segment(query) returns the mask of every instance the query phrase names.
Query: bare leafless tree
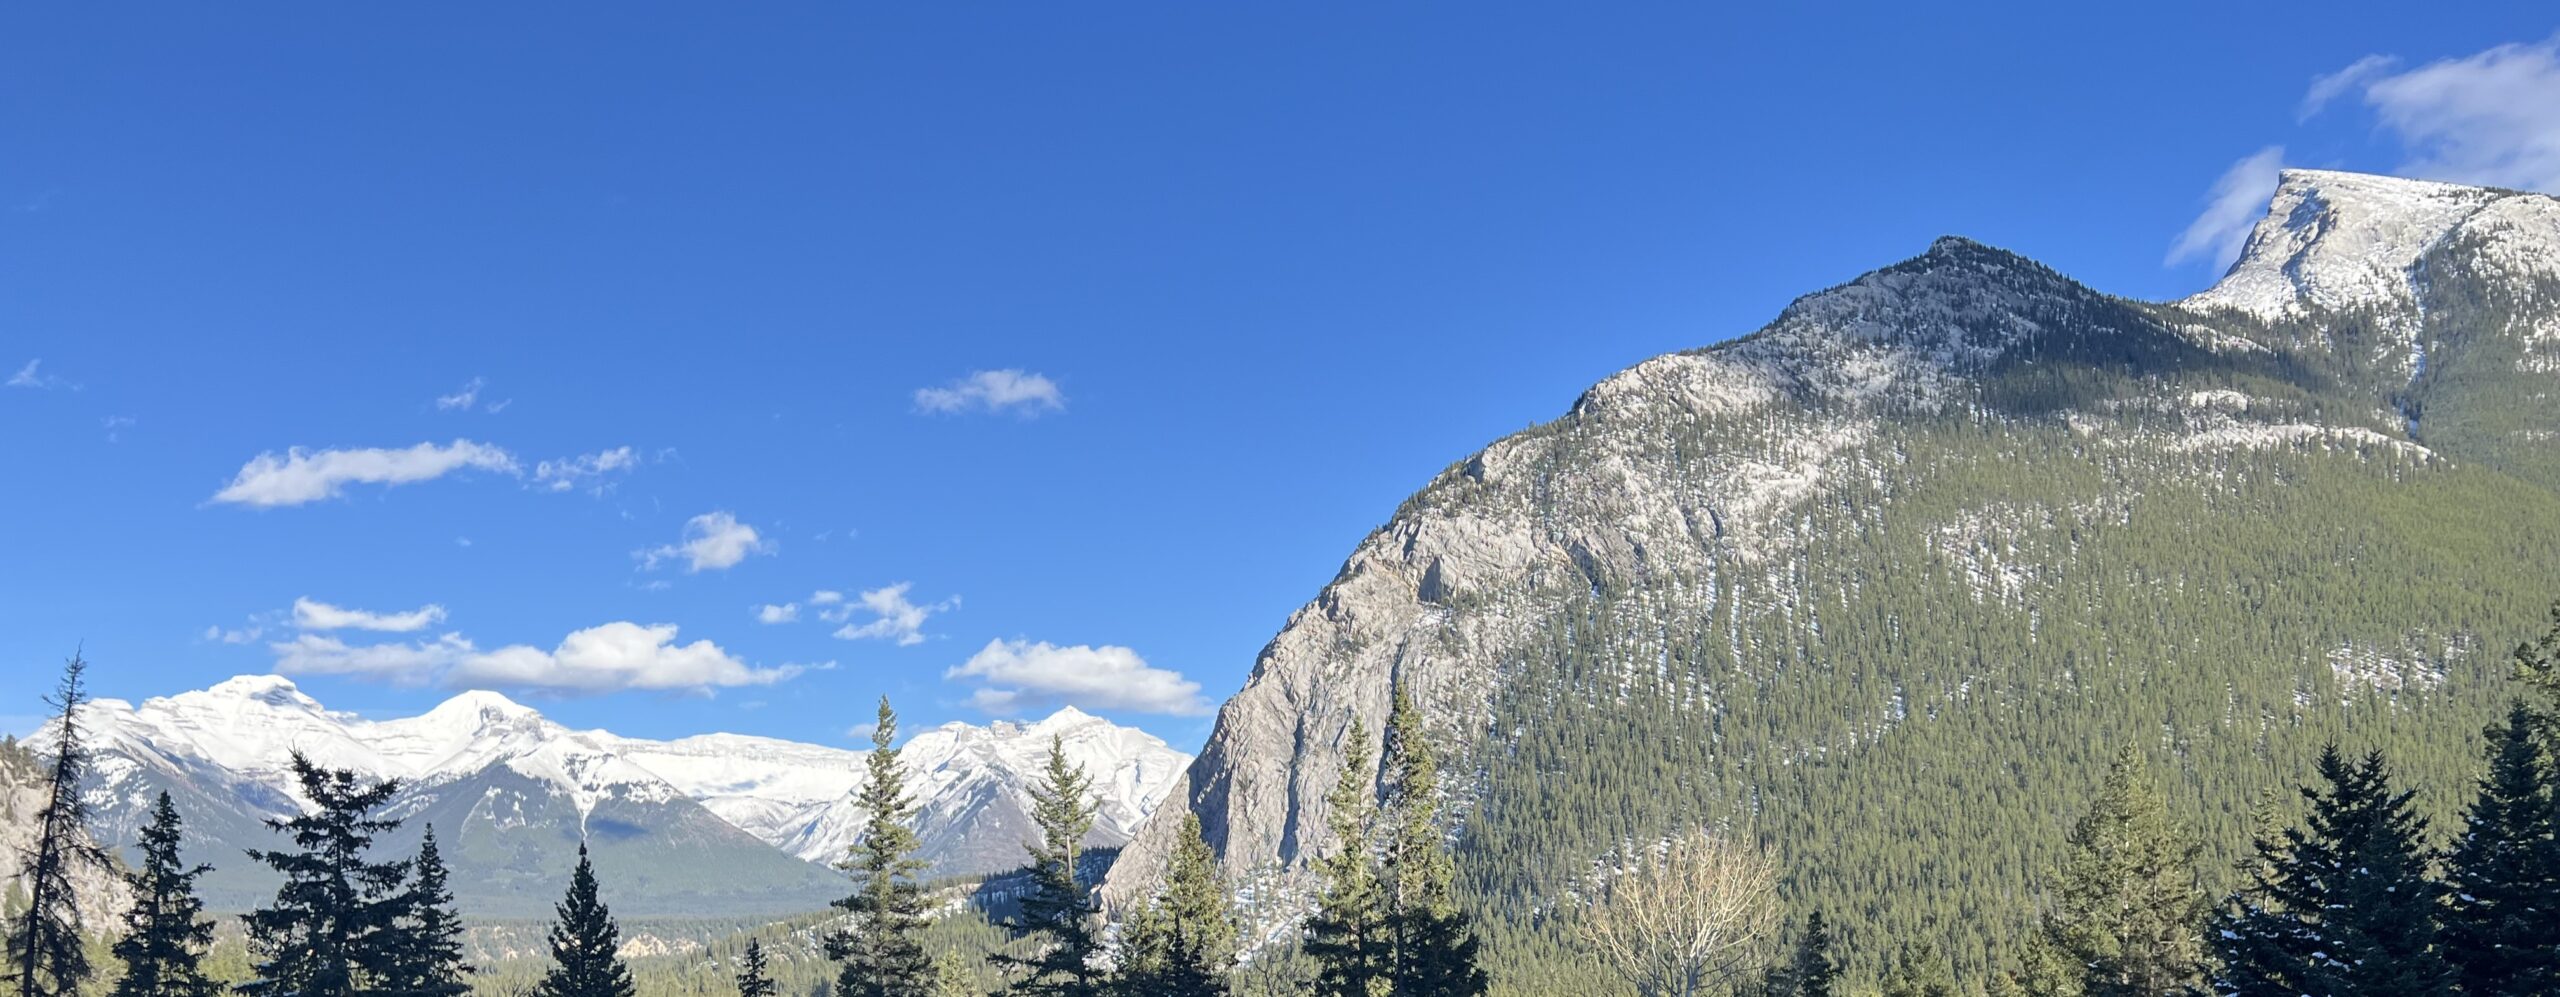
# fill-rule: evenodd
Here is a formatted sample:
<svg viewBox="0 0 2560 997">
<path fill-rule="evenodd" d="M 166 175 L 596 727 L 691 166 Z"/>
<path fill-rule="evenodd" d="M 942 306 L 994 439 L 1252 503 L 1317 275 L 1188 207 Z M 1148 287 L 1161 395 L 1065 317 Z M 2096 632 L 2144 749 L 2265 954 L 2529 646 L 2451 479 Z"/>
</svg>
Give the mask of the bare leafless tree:
<svg viewBox="0 0 2560 997">
<path fill-rule="evenodd" d="M 1756 966 L 1777 919 L 1775 866 L 1755 849 L 1732 839 L 1698 830 L 1637 851 L 1632 857 L 1612 862 L 1593 879 L 1575 926 L 1596 957 L 1647 997 L 1691 997 L 1724 989 Z"/>
</svg>

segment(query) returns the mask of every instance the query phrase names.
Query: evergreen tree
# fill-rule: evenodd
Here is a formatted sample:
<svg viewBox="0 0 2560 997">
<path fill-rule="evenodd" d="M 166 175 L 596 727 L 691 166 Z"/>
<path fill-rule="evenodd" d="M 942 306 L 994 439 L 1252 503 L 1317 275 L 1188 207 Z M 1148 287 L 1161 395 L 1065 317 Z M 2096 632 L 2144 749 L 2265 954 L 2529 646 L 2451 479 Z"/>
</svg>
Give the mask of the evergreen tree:
<svg viewBox="0 0 2560 997">
<path fill-rule="evenodd" d="M 942 954 L 934 959 L 934 974 L 931 997 L 980 997 L 980 991 L 962 956 L 956 950 L 946 949 Z"/>
<path fill-rule="evenodd" d="M 1334 851 L 1318 862 L 1325 883 L 1316 910 L 1307 923 L 1304 950 L 1316 966 L 1317 997 L 1386 997 L 1391 984 L 1386 903 L 1369 837 L 1374 801 L 1370 737 L 1357 717 L 1351 721 L 1338 780 L 1325 799 Z"/>
<path fill-rule="evenodd" d="M 1064 756 L 1062 742 L 1054 736 L 1043 779 L 1032 791 L 1034 804 L 1031 816 L 1041 832 L 1041 841 L 1028 843 L 1032 884 L 1022 901 L 1020 915 L 1009 927 L 1018 936 L 1037 936 L 1038 950 L 1030 957 L 1001 956 L 999 961 L 1026 972 L 1011 988 L 1011 993 L 1078 997 L 1095 997 L 1105 992 L 1105 975 L 1091 963 L 1101 946 L 1096 929 L 1097 906 L 1078 875 L 1083 841 L 1092 828 L 1097 806 L 1091 795 L 1091 777 L 1079 766 L 1071 766 Z"/>
<path fill-rule="evenodd" d="M 586 846 L 581 842 L 571 882 L 563 900 L 555 906 L 556 919 L 547 936 L 554 964 L 534 989 L 534 997 L 635 997 L 636 988 L 627 964 L 618 956 L 620 929 L 598 894 L 598 885 Z"/>
<path fill-rule="evenodd" d="M 2519 997 L 2560 992 L 2560 932 L 2553 929 L 2553 919 L 2560 916 L 2560 866 L 2555 865 L 2553 796 L 2547 782 L 2551 769 L 2536 735 L 2534 717 L 2520 700 L 2511 709 L 2506 726 L 2489 730 L 2491 766 L 2447 859 L 2444 952 L 2458 974 L 2465 994 L 2487 997 Z"/>
<path fill-rule="evenodd" d="M 1387 752 L 1393 774 L 1387 807 L 1393 823 L 1384 863 L 1388 936 L 1392 941 L 1391 976 L 1394 997 L 1475 997 L 1488 991 L 1488 979 L 1479 963 L 1479 943 L 1464 912 L 1457 907 L 1453 886 L 1455 866 L 1437 819 L 1439 800 L 1436 760 L 1421 715 L 1401 684 L 1393 691 Z"/>
<path fill-rule="evenodd" d="M 833 905 L 851 913 L 852 927 L 825 937 L 825 956 L 842 963 L 835 986 L 836 997 L 922 997 L 931 985 L 932 962 L 919 939 L 925 926 L 923 890 L 918 879 L 926 864 L 914 856 L 920 845 L 910 823 L 916 810 L 894 742 L 898 723 L 886 696 L 880 700 L 872 735 L 873 747 L 866 760 L 867 777 L 860 798 L 867 814 L 864 829 L 843 869 L 855 876 L 856 891 Z"/>
<path fill-rule="evenodd" d="M 244 921 L 253 950 L 261 957 L 254 968 L 256 978 L 238 988 L 249 997 L 349 997 L 375 994 L 394 972 L 400 949 L 397 921 L 406 913 L 406 862 L 370 862 L 366 855 L 375 836 L 396 829 L 398 821 L 371 816 L 399 789 L 396 781 L 369 782 L 352 771 L 322 769 L 297 751 L 288 762 L 310 809 L 289 820 L 268 820 L 269 828 L 291 836 L 292 850 L 250 851 L 250 857 L 269 866 L 284 879 L 271 905 L 248 913 Z"/>
<path fill-rule="evenodd" d="M 151 823 L 141 832 L 142 867 L 126 876 L 134 901 L 124 919 L 125 935 L 113 944 L 112 952 L 125 968 L 112 993 L 112 997 L 209 997 L 220 989 L 202 971 L 201 958 L 213 939 L 214 923 L 202 918 L 203 904 L 195 893 L 195 880 L 210 869 L 203 865 L 185 867 L 179 854 L 183 824 L 167 792 L 158 794 Z"/>
<path fill-rule="evenodd" d="M 775 983 L 769 974 L 766 954 L 759 940 L 750 938 L 741 956 L 740 969 L 735 979 L 738 997 L 775 997 L 778 991 Z"/>
<path fill-rule="evenodd" d="M 1229 992 L 1228 976 L 1236 957 L 1238 927 L 1226 890 L 1196 813 L 1186 813 L 1182 832 L 1167 862 L 1163 886 L 1125 924 L 1118 990 L 1132 997 L 1219 997 Z"/>
<path fill-rule="evenodd" d="M 392 969 L 380 988 L 393 997 L 458 997 L 471 989 L 464 979 L 474 968 L 463 962 L 463 925 L 453 906 L 453 898 L 432 825 L 424 828 L 419 851 L 410 864 L 410 881 L 399 926 L 389 939 L 395 947 Z"/>
<path fill-rule="evenodd" d="M 1957 997 L 1958 991 L 1951 965 L 1932 943 L 1923 943 L 1904 950 L 1897 958 L 1882 990 L 1883 997 Z"/>
<path fill-rule="evenodd" d="M 1839 987 L 1838 966 L 1832 955 L 1833 940 L 1823 916 L 1817 911 L 1808 916 L 1803 929 L 1797 936 L 1786 960 L 1771 971 L 1763 988 L 1764 997 L 1835 997 Z"/>
<path fill-rule="evenodd" d="M 2200 983 L 2205 955 L 2201 930 L 2212 909 L 2198 883 L 2195 861 L 2201 845 L 2172 817 L 2139 752 L 2127 747 L 2114 762 L 2098 797 L 2069 837 L 2070 850 L 2045 927 L 2046 938 L 2061 962 L 2082 968 L 2082 992 L 2097 997 L 2149 997 L 2180 992 Z"/>
<path fill-rule="evenodd" d="M 2412 792 L 2392 792 L 2386 764 L 2378 751 L 2351 763 L 2332 747 L 2324 750 L 2317 768 L 2328 789 L 2304 788 L 2310 808 L 2303 827 L 2287 829 L 2278 840 L 2261 843 L 2262 865 L 2250 886 L 2227 902 L 2210 937 L 2222 964 L 2212 992 L 2229 997 L 2292 997 L 2303 994 L 2411 997 L 2449 993 L 2454 979 L 2437 946 L 2437 917 L 2442 888 L 2426 878 L 2425 822 L 2411 807 Z"/>
<path fill-rule="evenodd" d="M 80 791 L 91 760 L 77 711 L 85 701 L 85 660 L 76 653 L 66 662 L 55 693 L 43 700 L 57 712 L 50 726 L 56 737 L 43 791 L 45 801 L 34 816 L 35 841 L 23 850 L 20 883 L 26 898 L 7 934 L 6 982 L 19 997 L 70 997 L 92 975 L 74 878 L 82 869 L 107 870 L 113 867 L 107 855 L 89 835 L 90 807 Z"/>
</svg>

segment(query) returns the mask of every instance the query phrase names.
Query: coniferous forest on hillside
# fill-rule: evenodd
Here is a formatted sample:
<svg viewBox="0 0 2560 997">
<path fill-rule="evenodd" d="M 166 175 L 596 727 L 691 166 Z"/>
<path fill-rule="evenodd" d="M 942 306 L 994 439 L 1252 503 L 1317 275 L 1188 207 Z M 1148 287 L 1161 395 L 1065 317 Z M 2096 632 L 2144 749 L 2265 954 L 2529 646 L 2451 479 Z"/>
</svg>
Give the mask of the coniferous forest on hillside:
<svg viewBox="0 0 2560 997">
<path fill-rule="evenodd" d="M 1330 796 L 1338 848 L 1317 862 L 1321 886 L 1310 905 L 1274 912 L 1224 878 L 1193 817 L 1152 895 L 1106 913 L 1093 887 L 1098 866 L 1080 847 L 1093 820 L 1092 779 L 1053 749 L 1033 814 L 1042 833 L 1005 889 L 922 880 L 894 711 L 881 700 L 863 791 L 872 821 L 843 864 L 850 890 L 832 911 L 776 921 L 621 924 L 583 846 L 558 857 L 569 882 L 549 921 L 476 923 L 455 906 L 432 828 L 413 854 L 385 854 L 373 841 L 400 824 L 381 810 L 397 786 L 293 757 L 307 811 L 271 824 L 276 844 L 241 857 L 273 868 L 283 880 L 272 901 L 237 919 L 207 916 L 193 886 L 206 867 L 180 861 L 186 819 L 163 794 L 132 863 L 98 845 L 80 786 L 91 760 L 78 722 L 87 664 L 74 656 L 56 690 L 51 750 L 0 744 L 0 770 L 35 808 L 6 816 L 32 830 L 6 903 L 6 992 L 17 997 L 374 997 L 719 995 L 746 997 L 957 997 L 961 995 L 1443 997 L 1488 994 L 2006 995 L 2535 995 L 2560 991 L 2560 936 L 2550 925 L 2560 885 L 2560 607 L 2548 632 L 2514 650 L 2497 720 L 2481 730 L 2468 764 L 2413 764 L 2387 735 L 2348 745 L 2318 726 L 2268 732 L 2266 749 L 2296 767 L 2290 784 L 2241 788 L 2257 801 L 2240 829 L 2205 820 L 2186 766 L 2160 744 L 2134 739 L 2043 764 L 2059 791 L 2034 803 L 2066 828 L 2056 849 L 2017 853 L 2034 885 L 2019 901 L 2028 926 L 2011 932 L 1942 908 L 1925 929 L 1838 931 L 1884 905 L 1877 885 L 1900 875 L 1984 876 L 1989 870 L 1932 869 L 1938 855 L 1886 852 L 1863 864 L 1877 878 L 1840 880 L 1784 865 L 1767 829 L 1717 823 L 1607 853 L 1529 913 L 1505 905 L 1501 878 L 1459 876 L 1433 734 L 1402 689 L 1376 735 L 1355 725 L 1351 753 L 1378 759 L 1377 781 L 1347 773 Z M 1980 834 L 2032 839 L 2031 829 L 1982 826 Z M 1586 831 L 1561 813 L 1541 826 Z"/>
</svg>

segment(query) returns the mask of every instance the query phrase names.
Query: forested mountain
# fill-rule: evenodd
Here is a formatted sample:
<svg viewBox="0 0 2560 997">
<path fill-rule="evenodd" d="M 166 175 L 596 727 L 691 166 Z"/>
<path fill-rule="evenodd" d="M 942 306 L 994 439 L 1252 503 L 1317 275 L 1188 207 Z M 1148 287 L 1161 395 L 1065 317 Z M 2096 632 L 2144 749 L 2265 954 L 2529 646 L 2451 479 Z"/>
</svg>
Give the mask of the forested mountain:
<svg viewBox="0 0 2560 997">
<path fill-rule="evenodd" d="M 1465 891 L 1486 919 L 1498 964 L 1571 965 L 1541 918 L 1608 851 L 1703 824 L 1745 829 L 1780 859 L 1792 908 L 1825 912 L 1859 976 L 1872 978 L 1889 947 L 1928 939 L 1973 971 L 2034 922 L 2042 879 L 2119 748 L 2130 745 L 2171 773 L 2175 808 L 2196 817 L 2216 874 L 2246 847 L 2248 813 L 2268 788 L 2301 783 L 2325 742 L 2384 748 L 2412 784 L 2466 788 L 2480 770 L 2480 729 L 2504 710 L 2507 648 L 2537 631 L 2560 576 L 2560 204 L 2537 195 L 2339 173 L 2290 171 L 2234 270 L 2212 291 L 2172 304 L 2112 298 L 2033 261 L 1964 239 L 1797 301 L 1754 335 L 1641 363 L 1594 386 L 1561 418 L 1504 439 L 1447 468 L 1397 510 L 1267 645 L 1179 790 L 1231 874 L 1305 893 L 1307 863 L 1330 848 L 1327 802 L 1353 718 L 1380 729 L 1395 682 L 1413 690 L 1446 748 L 1443 780 Z M 1113 896 L 1138 896 L 1170 848 L 1185 808 L 1163 807 L 1114 870 Z M 2465 801 L 2447 793 L 2418 803 L 2443 818 Z"/>
<path fill-rule="evenodd" d="M 405 782 L 385 811 L 404 822 L 383 844 L 406 853 L 426 826 L 437 828 L 460 905 L 480 917 L 543 915 L 568 874 L 561 856 L 584 839 L 613 888 L 616 908 L 636 916 L 798 913 L 823 907 L 847 888 L 831 865 L 844 857 L 864 816 L 853 793 L 862 778 L 862 752 L 724 733 L 661 742 L 566 728 L 494 692 L 464 692 L 420 716 L 373 721 L 329 710 L 280 676 L 241 676 L 206 689 L 143 701 L 97 700 L 81 711 L 98 760 L 91 790 L 104 842 L 129 849 L 163 789 L 187 818 L 187 857 L 216 866 L 198 885 L 212 910 L 239 911 L 274 894 L 270 874 L 238 858 L 243 849 L 274 847 L 278 837 L 263 822 L 303 810 L 287 762 L 296 750 L 324 765 Z M 986 874 L 1016 868 L 1027 829 L 1027 794 L 1054 737 L 1095 775 L 1101 802 L 1093 843 L 1118 846 L 1166 793 L 1188 758 L 1152 736 L 1068 709 L 1035 724 L 948 725 L 919 732 L 902 749 L 916 776 L 924 857 L 938 875 Z"/>
</svg>

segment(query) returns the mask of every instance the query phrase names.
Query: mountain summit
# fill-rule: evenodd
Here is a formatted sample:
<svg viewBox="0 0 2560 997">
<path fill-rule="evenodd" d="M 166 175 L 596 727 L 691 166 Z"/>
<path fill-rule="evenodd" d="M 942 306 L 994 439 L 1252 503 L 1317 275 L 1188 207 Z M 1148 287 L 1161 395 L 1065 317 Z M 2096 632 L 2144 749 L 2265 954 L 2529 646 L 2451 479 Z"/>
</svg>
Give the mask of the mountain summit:
<svg viewBox="0 0 2560 997">
<path fill-rule="evenodd" d="M 1400 506 L 1265 647 L 1178 791 L 1233 874 L 1304 887 L 1307 863 L 1331 850 L 1325 803 L 1353 717 L 1381 730 L 1394 684 L 1411 688 L 1441 744 L 1462 877 L 1496 924 L 1527 925 L 1613 849 L 1699 825 L 1734 828 L 1776 849 L 1801 907 L 1848 919 L 1852 936 L 1946 940 L 1966 966 L 2028 922 L 2033 871 L 2048 867 L 2115 745 L 2141 745 L 2190 778 L 2178 788 L 2218 856 L 2237 852 L 2257 789 L 2291 780 L 2326 738 L 2391 745 L 2403 765 L 2469 773 L 2472 739 L 2507 694 L 2499 650 L 2531 632 L 2560 583 L 2560 335 L 2560 202 L 2536 195 L 2302 170 L 2290 173 L 2242 263 L 2211 292 L 2166 305 L 2111 297 L 2013 254 L 1962 239 L 1798 300 L 1750 336 L 1642 362 L 1593 386 L 1560 419 L 1499 440 L 1443 471 Z M 1166 854 L 1181 808 L 1164 808 L 1114 869 L 1111 893 L 1136 896 Z"/>
<path fill-rule="evenodd" d="M 567 728 L 494 691 L 464 691 L 418 716 L 375 721 L 328 710 L 282 676 L 258 675 L 141 703 L 96 700 L 84 714 L 99 754 L 99 784 L 92 789 L 109 843 L 130 845 L 159 790 L 170 790 L 189 823 L 191 854 L 217 865 L 204 888 L 216 909 L 243 909 L 273 889 L 258 869 L 221 857 L 275 844 L 263 822 L 303 807 L 285 762 L 297 750 L 320 763 L 406 783 L 389 808 L 408 823 L 385 847 L 408 848 L 423 825 L 436 825 L 465 908 L 485 916 L 538 915 L 558 889 L 566 850 L 585 840 L 617 882 L 616 907 L 634 914 L 789 913 L 822 907 L 845 889 L 829 865 L 846 854 L 864 817 L 853 798 L 863 773 L 863 752 L 727 733 L 658 741 Z M 1146 734 L 1068 709 L 1033 724 L 950 724 L 916 733 L 902 748 L 920 808 L 925 857 L 942 874 L 996 873 L 1021 865 L 1029 788 L 1055 735 L 1073 760 L 1093 772 L 1103 808 L 1093 843 L 1119 845 L 1157 805 L 1190 758 Z"/>
</svg>

